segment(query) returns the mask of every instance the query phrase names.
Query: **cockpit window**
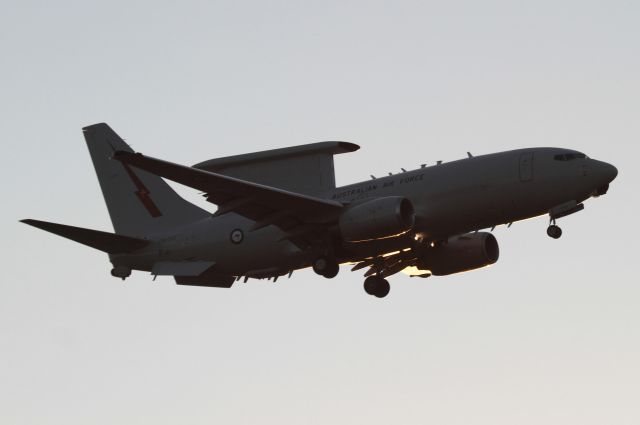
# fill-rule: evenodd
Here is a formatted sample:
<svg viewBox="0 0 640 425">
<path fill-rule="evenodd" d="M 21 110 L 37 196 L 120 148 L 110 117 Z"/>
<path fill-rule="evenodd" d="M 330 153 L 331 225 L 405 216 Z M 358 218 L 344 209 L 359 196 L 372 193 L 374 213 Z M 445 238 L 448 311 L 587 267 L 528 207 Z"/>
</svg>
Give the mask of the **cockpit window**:
<svg viewBox="0 0 640 425">
<path fill-rule="evenodd" d="M 561 161 L 569 161 L 577 159 L 585 159 L 587 155 L 580 153 L 567 153 L 563 154 L 559 154 L 554 156 L 554 160 Z"/>
</svg>

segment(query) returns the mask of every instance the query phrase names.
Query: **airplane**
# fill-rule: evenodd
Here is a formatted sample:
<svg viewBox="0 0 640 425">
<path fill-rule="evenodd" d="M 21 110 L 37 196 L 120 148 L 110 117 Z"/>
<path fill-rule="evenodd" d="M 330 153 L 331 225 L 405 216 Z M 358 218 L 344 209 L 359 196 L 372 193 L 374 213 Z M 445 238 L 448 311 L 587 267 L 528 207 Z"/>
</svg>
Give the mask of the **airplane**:
<svg viewBox="0 0 640 425">
<path fill-rule="evenodd" d="M 115 232 L 111 233 L 31 219 L 20 221 L 107 253 L 113 266 L 110 274 L 124 281 L 134 270 L 150 272 L 152 276 L 172 276 L 178 285 L 229 288 L 238 280 L 278 278 L 310 266 L 317 275 L 334 279 L 342 263 L 352 265 L 352 271 L 365 269 L 364 291 L 381 299 L 391 291 L 387 278 L 403 270 L 419 277 L 444 276 L 493 265 L 499 258 L 499 244 L 491 232 L 497 226 L 548 214 L 547 235 L 557 240 L 563 233 L 555 221 L 582 210 L 586 200 L 606 194 L 618 171 L 613 165 L 590 158 L 578 151 L 561 148 L 528 148 L 477 156 L 468 153 L 466 158 L 410 170 L 336 188 L 333 155 L 357 151 L 360 146 L 346 142 L 321 142 L 213 159 L 187 167 L 134 152 L 105 122 L 82 128 Z M 207 201 L 218 206 L 213 214 L 181 198 L 163 179 L 170 180 L 202 192 Z"/>
</svg>

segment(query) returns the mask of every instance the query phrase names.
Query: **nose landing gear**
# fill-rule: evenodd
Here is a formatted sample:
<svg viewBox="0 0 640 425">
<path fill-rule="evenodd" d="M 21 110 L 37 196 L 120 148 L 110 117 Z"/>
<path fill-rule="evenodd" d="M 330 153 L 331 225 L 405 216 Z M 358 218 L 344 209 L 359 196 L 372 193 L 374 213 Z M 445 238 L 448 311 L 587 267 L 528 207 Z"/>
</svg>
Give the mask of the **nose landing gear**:
<svg viewBox="0 0 640 425">
<path fill-rule="evenodd" d="M 581 203 L 576 203 L 578 202 L 574 200 L 559 205 L 549 210 L 550 224 L 547 230 L 548 236 L 554 239 L 559 239 L 562 235 L 562 231 L 559 226 L 556 225 L 556 219 L 558 219 L 583 210 L 585 206 Z"/>
<path fill-rule="evenodd" d="M 551 224 L 547 229 L 547 235 L 552 238 L 555 239 L 559 239 L 562 235 L 562 229 L 558 226 L 554 224 Z"/>
<path fill-rule="evenodd" d="M 559 239 L 562 235 L 562 230 L 558 225 L 557 227 L 555 218 L 550 218 L 550 223 L 547 229 L 547 235 L 552 238 L 555 239 Z"/>
</svg>

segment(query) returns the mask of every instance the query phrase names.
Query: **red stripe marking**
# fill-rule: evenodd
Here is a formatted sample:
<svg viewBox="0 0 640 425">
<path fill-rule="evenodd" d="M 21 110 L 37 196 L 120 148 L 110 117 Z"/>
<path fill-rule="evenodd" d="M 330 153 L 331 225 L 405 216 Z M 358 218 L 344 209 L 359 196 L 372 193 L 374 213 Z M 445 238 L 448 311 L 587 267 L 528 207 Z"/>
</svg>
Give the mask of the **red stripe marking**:
<svg viewBox="0 0 640 425">
<path fill-rule="evenodd" d="M 130 168 L 128 164 L 122 163 L 127 173 L 138 190 L 135 193 L 138 198 L 149 213 L 152 217 L 156 217 L 163 216 L 161 212 L 150 197 L 150 192 L 136 174 Z"/>
</svg>

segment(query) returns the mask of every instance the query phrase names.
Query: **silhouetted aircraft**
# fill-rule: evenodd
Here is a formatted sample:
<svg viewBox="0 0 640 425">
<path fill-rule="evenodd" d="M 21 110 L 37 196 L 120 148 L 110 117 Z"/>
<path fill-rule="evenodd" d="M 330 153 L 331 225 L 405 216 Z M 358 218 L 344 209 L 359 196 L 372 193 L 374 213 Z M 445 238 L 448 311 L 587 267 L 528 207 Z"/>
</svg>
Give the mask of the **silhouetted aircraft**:
<svg viewBox="0 0 640 425">
<path fill-rule="evenodd" d="M 572 150 L 559 148 L 539 148 L 521 149 L 474 157 L 430 166 L 340 187 L 335 186 L 333 155 L 359 150 L 359 145 L 343 142 L 323 142 L 209 160 L 189 167 L 135 153 L 106 123 L 85 127 L 83 131 L 115 231 L 105 232 L 29 219 L 23 222 L 108 253 L 113 267 L 111 274 L 124 280 L 135 270 L 149 271 L 152 275 L 173 275 L 177 284 L 227 288 L 240 279 L 274 279 L 310 265 L 318 275 L 333 279 L 339 272 L 339 264 L 352 263 L 352 270 L 366 269 L 364 291 L 379 298 L 387 295 L 390 287 L 386 278 L 405 269 L 420 277 L 447 275 L 480 268 L 497 262 L 499 254 L 498 242 L 490 232 L 478 231 L 540 215 L 549 215 L 548 235 L 554 239 L 562 236 L 556 220 L 584 209 L 583 201 L 605 194 L 618 172 L 615 167 Z M 197 189 L 218 209 L 212 214 L 184 200 L 167 185 L 163 178 Z"/>
</svg>

